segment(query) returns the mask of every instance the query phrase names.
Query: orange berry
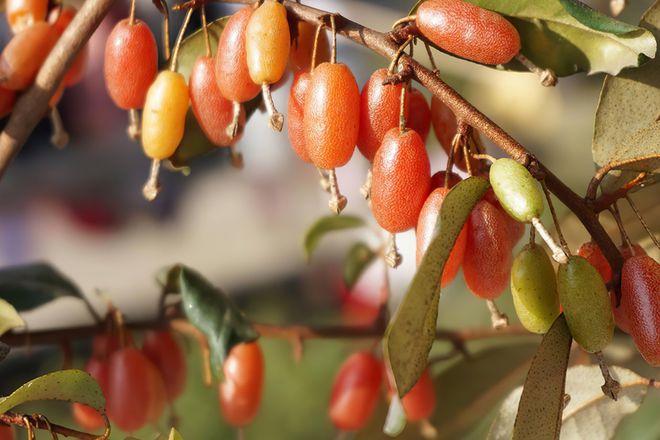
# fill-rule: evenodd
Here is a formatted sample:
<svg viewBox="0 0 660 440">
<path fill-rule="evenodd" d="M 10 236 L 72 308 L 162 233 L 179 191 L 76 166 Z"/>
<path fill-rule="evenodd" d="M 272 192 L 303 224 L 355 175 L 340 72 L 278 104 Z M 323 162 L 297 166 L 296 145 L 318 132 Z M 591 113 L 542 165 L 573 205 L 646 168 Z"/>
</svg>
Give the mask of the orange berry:
<svg viewBox="0 0 660 440">
<path fill-rule="evenodd" d="M 407 94 L 408 98 L 408 104 L 409 108 L 407 120 L 407 126 L 416 131 L 425 142 L 428 136 L 431 125 L 431 109 L 424 95 L 418 90 L 412 87 Z"/>
<path fill-rule="evenodd" d="M 401 400 L 402 405 L 406 414 L 406 417 L 409 422 L 415 422 L 427 419 L 433 414 L 437 403 L 436 395 L 433 382 L 428 368 L 427 367 L 413 387 Z"/>
<path fill-rule="evenodd" d="M 3 118 L 10 114 L 13 109 L 16 99 L 16 92 L 12 90 L 7 89 L 3 87 L 0 87 L 0 118 Z"/>
<path fill-rule="evenodd" d="M 0 86 L 12 90 L 24 90 L 32 84 L 42 64 L 57 41 L 58 35 L 50 25 L 44 22 L 38 22 L 28 28 L 16 33 L 3 50 L 0 59 Z"/>
<path fill-rule="evenodd" d="M 311 161 L 305 144 L 304 123 L 304 109 L 305 97 L 311 81 L 311 74 L 301 70 L 295 74 L 289 96 L 287 125 L 289 141 L 294 151 L 300 159 L 311 164 Z"/>
<path fill-rule="evenodd" d="M 402 232 L 415 226 L 422 208 L 430 190 L 430 165 L 424 143 L 419 135 L 413 130 L 407 130 L 400 132 L 399 128 L 393 128 L 386 134 L 382 144 L 375 155 L 372 167 L 372 186 L 371 191 L 372 211 L 375 218 L 382 228 L 392 233 Z"/>
<path fill-rule="evenodd" d="M 252 14 L 248 22 L 245 34 L 248 71 L 253 82 L 257 84 L 272 84 L 278 81 L 283 75 L 287 67 L 290 45 L 290 33 L 287 18 L 286 7 L 274 0 L 265 0 Z"/>
<path fill-rule="evenodd" d="M 48 0 L 7 0 L 5 4 L 5 11 L 8 23 L 13 32 L 19 32 L 30 27 L 31 26 L 36 23 L 45 21 L 48 7 Z"/>
<path fill-rule="evenodd" d="M 224 379 L 219 388 L 220 407 L 224 417 L 233 427 L 242 427 L 251 422 L 258 412 L 262 393 L 264 377 L 264 359 L 259 345 L 256 341 L 248 343 L 241 343 L 232 348 L 223 366 Z"/>
<path fill-rule="evenodd" d="M 314 70 L 305 100 L 304 111 L 304 124 L 305 143 L 311 161 L 317 166 L 324 169 L 330 169 L 342 166 L 349 161 L 353 153 L 358 136 L 359 124 L 360 94 L 354 77 L 349 68 L 344 64 L 323 63 Z"/>
<path fill-rule="evenodd" d="M 294 72 L 303 71 L 308 72 L 311 70 L 311 66 L 316 26 L 313 25 L 303 20 L 298 20 L 296 24 L 296 37 L 292 43 L 289 56 L 289 63 L 290 67 Z M 317 65 L 330 60 L 330 49 L 326 32 L 321 29 L 318 42 L 316 60 Z"/>
</svg>

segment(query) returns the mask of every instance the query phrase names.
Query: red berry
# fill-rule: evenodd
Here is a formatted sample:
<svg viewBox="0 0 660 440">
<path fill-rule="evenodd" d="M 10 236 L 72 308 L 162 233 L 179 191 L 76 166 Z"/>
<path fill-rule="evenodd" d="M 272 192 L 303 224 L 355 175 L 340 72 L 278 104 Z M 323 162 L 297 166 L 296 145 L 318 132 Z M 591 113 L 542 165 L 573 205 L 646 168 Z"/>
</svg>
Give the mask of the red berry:
<svg viewBox="0 0 660 440">
<path fill-rule="evenodd" d="M 421 210 L 430 190 L 430 166 L 428 156 L 423 142 L 419 135 L 413 130 L 406 130 L 402 133 L 398 128 L 393 128 L 386 134 L 382 144 L 375 156 L 372 167 L 372 182 L 371 197 L 373 214 L 378 223 L 386 230 L 393 233 L 402 232 L 415 226 Z"/>
<path fill-rule="evenodd" d="M 108 37 L 105 48 L 104 67 L 104 72 L 106 87 L 110 96 L 117 106 L 123 109 L 141 109 L 144 105 L 147 92 L 150 86 L 155 79 L 158 69 L 158 51 L 154 36 L 147 24 L 137 19 L 133 25 L 129 24 L 129 19 L 124 19 L 117 23 Z"/>
<path fill-rule="evenodd" d="M 223 366 L 224 379 L 219 388 L 219 399 L 222 412 L 225 418 L 232 426 L 241 427 L 249 424 L 258 412 L 261 399 L 264 377 L 264 362 L 261 350 L 257 342 L 238 344 L 232 348 Z"/>
<path fill-rule="evenodd" d="M 612 278 L 612 270 L 608 261 L 596 243 L 592 241 L 582 244 L 577 251 L 577 255 L 581 256 L 587 260 L 600 274 L 605 284 L 611 282 Z"/>
<path fill-rule="evenodd" d="M 0 118 L 4 118 L 6 116 L 10 114 L 13 109 L 16 99 L 16 92 L 12 90 L 7 89 L 3 87 L 0 87 Z"/>
<path fill-rule="evenodd" d="M 425 142 L 426 142 L 431 126 L 431 109 L 424 95 L 418 90 L 412 87 L 407 94 L 408 98 L 409 111 L 407 121 L 408 127 L 416 131 Z"/>
<path fill-rule="evenodd" d="M 300 159 L 311 164 L 311 161 L 305 144 L 304 123 L 304 109 L 305 97 L 311 81 L 311 75 L 305 71 L 299 71 L 294 76 L 289 96 L 287 118 L 287 125 L 289 141 L 294 151 Z"/>
<path fill-rule="evenodd" d="M 0 440 L 14 440 L 15 438 L 14 430 L 12 426 L 4 425 L 0 425 Z"/>
<path fill-rule="evenodd" d="M 349 431 L 361 430 L 371 416 L 378 401 L 383 369 L 381 364 L 370 352 L 359 352 L 350 356 L 342 365 L 334 381 L 329 404 L 329 415 L 332 422 L 338 429 Z"/>
<path fill-rule="evenodd" d="M 104 418 L 97 411 L 90 407 L 79 403 L 72 403 L 72 410 L 74 419 L 79 426 L 84 429 L 93 431 L 101 428 L 105 425 Z M 91 375 L 98 383 L 104 395 L 107 396 L 108 391 L 109 365 L 107 361 L 98 358 L 92 357 L 88 362 L 84 370 Z"/>
<path fill-rule="evenodd" d="M 421 4 L 416 13 L 416 23 L 420 31 L 425 37 L 444 50 L 463 58 L 484 64 L 494 65 L 508 63 L 520 50 L 520 37 L 514 26 L 502 16 L 498 14 L 462 0 L 430 0 Z"/>
<path fill-rule="evenodd" d="M 445 179 L 446 171 L 439 171 L 431 176 L 431 190 L 439 188 L 445 188 Z M 460 182 L 462 179 L 458 174 L 451 172 L 448 181 L 448 188 L 451 188 Z"/>
<path fill-rule="evenodd" d="M 5 4 L 5 12 L 9 25 L 14 32 L 20 31 L 28 28 L 36 23 L 45 21 L 48 8 L 48 0 L 7 0 Z"/>
<path fill-rule="evenodd" d="M 42 64 L 57 41 L 58 35 L 50 25 L 44 22 L 38 22 L 33 25 L 15 34 L 3 50 L 0 59 L 0 86 L 12 90 L 23 90 L 32 84 Z"/>
<path fill-rule="evenodd" d="M 415 422 L 427 419 L 432 415 L 435 409 L 437 401 L 434 385 L 428 369 L 428 367 L 422 374 L 414 386 L 401 400 L 408 421 Z"/>
<path fill-rule="evenodd" d="M 185 388 L 187 372 L 186 360 L 184 354 L 174 338 L 168 331 L 147 331 L 144 336 L 142 351 L 145 355 L 154 365 L 163 379 L 168 400 L 171 402 L 181 395 Z"/>
<path fill-rule="evenodd" d="M 164 376 L 162 376 L 159 370 L 150 361 L 148 364 L 148 371 L 146 379 L 148 383 L 149 389 L 148 398 L 149 396 L 149 402 L 146 410 L 149 422 L 156 423 L 162 414 L 168 401 L 168 397 L 164 380 Z"/>
</svg>

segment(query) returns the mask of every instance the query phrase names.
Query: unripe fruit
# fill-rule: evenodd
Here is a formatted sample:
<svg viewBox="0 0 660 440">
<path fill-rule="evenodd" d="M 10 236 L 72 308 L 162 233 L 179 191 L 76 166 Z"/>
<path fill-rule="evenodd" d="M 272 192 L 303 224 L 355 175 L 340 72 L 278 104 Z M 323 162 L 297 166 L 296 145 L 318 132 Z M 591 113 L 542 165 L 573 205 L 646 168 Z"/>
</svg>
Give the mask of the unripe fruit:
<svg viewBox="0 0 660 440">
<path fill-rule="evenodd" d="M 12 90 L 24 90 L 32 84 L 41 66 L 59 37 L 50 25 L 44 22 L 38 22 L 33 25 L 17 33 L 4 48 L 0 57 L 0 86 Z"/>
<path fill-rule="evenodd" d="M 167 400 L 171 402 L 181 395 L 185 388 L 187 373 L 186 360 L 183 352 L 170 332 L 164 331 L 147 331 L 144 336 L 142 351 L 154 366 L 164 383 Z"/>
<path fill-rule="evenodd" d="M 478 297 L 485 299 L 495 299 L 504 291 L 509 283 L 512 260 L 510 240 L 507 227 L 505 213 L 486 200 L 480 200 L 474 208 L 468 220 L 467 242 L 462 266 L 465 280 L 470 291 Z"/>
<path fill-rule="evenodd" d="M 294 73 L 299 71 L 310 72 L 313 52 L 315 34 L 317 27 L 303 20 L 298 20 L 296 26 L 297 33 L 296 38 L 292 43 L 289 58 L 289 64 Z M 327 35 L 324 30 L 321 30 L 318 41 L 316 59 L 316 65 L 330 61 L 330 48 L 328 42 Z"/>
<path fill-rule="evenodd" d="M 434 44 L 446 51 L 469 60 L 484 64 L 494 65 L 508 63 L 520 50 L 520 37 L 515 27 L 501 15 L 477 6 L 462 0 L 430 0 L 421 4 L 416 13 L 416 23 L 421 33 Z"/>
<path fill-rule="evenodd" d="M 543 199 L 543 195 L 536 181 L 525 167 L 512 159 L 505 158 L 496 160 L 491 166 L 489 177 L 492 186 L 496 196 L 504 210 L 513 218 L 520 222 L 529 222 L 534 218 L 538 218 L 542 213 L 544 208 Z"/>
<path fill-rule="evenodd" d="M 656 367 L 660 366 L 660 265 L 651 257 L 644 255 L 631 256 L 625 261 L 622 271 L 622 308 L 626 311 L 629 322 L 630 332 L 640 353 L 649 364 Z"/>
<path fill-rule="evenodd" d="M 358 138 L 360 103 L 360 94 L 354 77 L 347 65 L 340 63 L 323 63 L 314 69 L 308 91 L 305 98 L 304 113 L 304 123 L 305 143 L 310 158 L 316 166 L 325 169 L 332 169 L 346 164 L 352 156 Z"/>
<path fill-rule="evenodd" d="M 543 247 L 535 244 L 530 244 L 525 246 L 513 261 L 511 272 L 511 289 L 515 310 L 523 326 L 532 333 L 546 333 L 559 314 L 559 300 L 557 291 L 555 270 L 549 257 Z"/>
<path fill-rule="evenodd" d="M 239 141 L 242 130 L 237 131 L 237 136 L 232 138 L 227 130 L 233 119 L 233 103 L 222 95 L 218 87 L 215 75 L 214 62 L 212 58 L 205 56 L 199 56 L 194 64 L 189 79 L 189 93 L 193 112 L 203 132 L 210 141 L 217 146 L 229 146 Z M 243 127 L 245 123 L 245 112 L 242 106 L 239 118 L 239 127 Z"/>
<path fill-rule="evenodd" d="M 215 62 L 216 81 L 221 92 L 228 100 L 239 102 L 246 102 L 257 96 L 261 90 L 259 85 L 255 84 L 251 79 L 248 70 L 246 50 L 246 30 L 248 22 L 254 10 L 253 6 L 247 6 L 234 13 L 227 22 L 220 36 Z"/>
<path fill-rule="evenodd" d="M 93 431 L 99 429 L 105 425 L 104 418 L 97 411 L 90 407 L 79 403 L 72 403 L 72 411 L 74 419 L 79 426 L 86 430 Z M 106 397 L 109 390 L 109 365 L 107 361 L 103 359 L 92 357 L 85 367 L 85 371 L 91 375 L 99 385 L 103 393 Z"/>
<path fill-rule="evenodd" d="M 423 256 L 431 242 L 437 221 L 445 198 L 450 190 L 447 188 L 438 188 L 431 193 L 426 200 L 419 215 L 416 231 L 417 246 L 416 251 L 416 256 L 417 266 L 421 261 Z M 467 226 L 464 225 L 456 240 L 444 267 L 441 280 L 441 287 L 446 287 L 455 277 L 463 261 L 467 239 Z"/>
<path fill-rule="evenodd" d="M 363 87 L 360 98 L 360 120 L 357 146 L 364 157 L 372 161 L 386 134 L 391 129 L 399 126 L 400 105 L 402 84 L 390 85 L 383 85 L 383 81 L 389 76 L 387 69 L 382 68 L 375 71 Z M 404 112 L 407 118 L 409 105 L 405 105 Z"/>
<path fill-rule="evenodd" d="M 585 350 L 592 353 L 602 350 L 612 340 L 614 323 L 607 290 L 603 281 L 596 269 L 585 259 L 579 256 L 571 256 L 566 264 L 560 264 L 557 276 L 557 285 L 560 301 L 570 330 L 574 340 Z"/>
<path fill-rule="evenodd" d="M 371 416 L 378 401 L 383 370 L 380 362 L 371 354 L 367 351 L 355 353 L 345 360 L 337 374 L 332 388 L 329 406 L 329 415 L 334 426 L 341 430 L 348 431 L 360 430 L 367 422 Z"/>
<path fill-rule="evenodd" d="M 81 50 L 65 74 L 62 83 L 67 87 L 75 85 L 83 78 L 89 54 L 89 49 L 87 44 Z M 64 5 L 58 15 L 57 8 L 52 10 L 48 17 L 48 21 L 58 34 L 60 37 L 73 19 L 77 11 L 70 7 Z"/>
<path fill-rule="evenodd" d="M 416 131 L 425 142 L 426 142 L 431 126 L 431 109 L 424 95 L 418 90 L 412 87 L 407 94 L 408 98 L 408 104 L 409 108 L 407 120 L 407 126 Z"/>
<path fill-rule="evenodd" d="M 10 114 L 13 109 L 16 99 L 16 92 L 12 90 L 7 89 L 3 87 L 0 87 L 0 118 L 3 118 L 9 114 Z"/>
<path fill-rule="evenodd" d="M 257 342 L 238 344 L 232 348 L 223 366 L 224 378 L 219 388 L 220 392 L 219 397 L 222 413 L 227 421 L 233 426 L 240 427 L 247 425 L 256 415 L 260 405 L 264 376 L 264 364 L 262 352 Z"/>
<path fill-rule="evenodd" d="M 0 440 L 14 440 L 15 438 L 14 429 L 12 426 L 6 425 L 0 425 Z"/>
<path fill-rule="evenodd" d="M 400 400 L 405 412 L 408 422 L 415 422 L 427 419 L 432 415 L 435 409 L 437 401 L 433 382 L 427 367 L 422 374 L 411 390 Z"/>
<path fill-rule="evenodd" d="M 415 131 L 407 129 L 403 133 L 397 128 L 392 128 L 385 136 L 382 144 L 375 155 L 372 167 L 372 179 L 371 198 L 373 215 L 381 227 L 392 233 L 402 232 L 415 226 L 421 210 L 430 191 L 430 164 L 423 141 Z"/>
<path fill-rule="evenodd" d="M 265 0 L 252 14 L 248 22 L 245 35 L 247 62 L 249 73 L 253 82 L 257 84 L 272 84 L 278 81 L 283 75 L 286 69 L 289 56 L 290 42 L 290 36 L 287 18 L 286 9 L 283 5 L 274 0 Z"/>
<path fill-rule="evenodd" d="M 36 23 L 45 21 L 48 7 L 48 0 L 7 0 L 5 4 L 5 11 L 8 23 L 13 32 L 18 32 L 28 28 Z"/>
<path fill-rule="evenodd" d="M 445 179 L 446 171 L 439 171 L 431 176 L 431 190 L 445 187 Z M 448 188 L 451 188 L 460 182 L 462 179 L 458 174 L 451 172 L 448 179 Z"/>
<path fill-rule="evenodd" d="M 147 94 L 142 119 L 142 143 L 145 154 L 152 159 L 163 160 L 169 157 L 174 153 L 184 134 L 185 120 L 189 102 L 188 88 L 182 75 L 176 72 L 167 70 L 159 73 Z"/>
<path fill-rule="evenodd" d="M 106 87 L 110 96 L 115 104 L 122 109 L 139 109 L 144 106 L 147 92 L 150 86 L 156 77 L 158 68 L 158 51 L 154 36 L 147 24 L 136 19 L 133 25 L 129 24 L 129 19 L 124 19 L 117 23 L 108 37 L 105 48 L 104 63 L 104 74 Z"/>
<path fill-rule="evenodd" d="M 304 71 L 295 73 L 289 96 L 287 116 L 287 126 L 289 141 L 294 151 L 300 159 L 306 162 L 311 163 L 305 142 L 304 121 L 304 109 L 305 97 L 311 81 L 311 74 Z"/>
</svg>

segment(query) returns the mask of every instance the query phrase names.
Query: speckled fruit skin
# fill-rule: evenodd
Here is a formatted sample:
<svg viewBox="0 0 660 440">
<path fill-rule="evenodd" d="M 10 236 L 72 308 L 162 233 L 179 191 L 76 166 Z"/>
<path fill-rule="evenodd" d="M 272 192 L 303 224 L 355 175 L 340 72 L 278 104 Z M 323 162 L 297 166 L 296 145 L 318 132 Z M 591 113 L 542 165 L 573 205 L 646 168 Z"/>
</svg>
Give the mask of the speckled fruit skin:
<svg viewBox="0 0 660 440">
<path fill-rule="evenodd" d="M 431 109 L 424 95 L 420 91 L 415 88 L 411 88 L 407 95 L 409 108 L 407 122 L 408 127 L 416 131 L 425 142 L 427 140 L 431 125 Z"/>
<path fill-rule="evenodd" d="M 304 109 L 305 97 L 311 81 L 311 74 L 304 71 L 299 71 L 294 76 L 293 82 L 290 90 L 287 113 L 287 127 L 288 137 L 292 148 L 298 157 L 305 162 L 311 163 L 305 142 L 304 123 Z"/>
<path fill-rule="evenodd" d="M 139 109 L 143 107 L 148 89 L 156 77 L 158 69 L 158 51 L 154 36 L 147 24 L 136 19 L 132 26 L 127 18 L 117 23 L 108 37 L 105 48 L 104 69 L 105 84 L 109 94 L 115 104 L 122 109 Z"/>
<path fill-rule="evenodd" d="M 383 85 L 383 81 L 388 77 L 387 69 L 382 68 L 375 71 L 363 87 L 360 98 L 360 120 L 357 146 L 362 155 L 370 161 L 372 161 L 387 132 L 399 125 L 399 119 L 402 84 L 392 85 Z M 407 118 L 408 113 L 407 94 L 404 112 Z"/>
<path fill-rule="evenodd" d="M 260 404 L 264 379 L 264 362 L 262 353 L 258 342 L 235 344 L 223 366 L 224 378 L 219 387 L 219 398 L 221 410 L 225 419 L 234 427 L 241 427 L 250 423 L 257 414 Z"/>
<path fill-rule="evenodd" d="M 215 65 L 216 81 L 223 96 L 231 101 L 244 102 L 251 100 L 259 94 L 261 88 L 251 80 L 248 69 L 246 50 L 246 30 L 248 22 L 254 10 L 253 6 L 246 6 L 235 13 L 230 17 L 221 33 L 215 58 Z"/>
<path fill-rule="evenodd" d="M 311 67 L 316 26 L 302 20 L 298 20 L 296 26 L 296 38 L 292 43 L 289 56 L 289 66 L 295 74 L 300 71 L 309 72 Z M 322 30 L 319 36 L 316 59 L 317 65 L 330 60 L 330 49 L 326 31 Z"/>
<path fill-rule="evenodd" d="M 505 214 L 487 200 L 482 200 L 477 203 L 469 217 L 466 248 L 462 266 L 465 280 L 470 291 L 478 297 L 485 299 L 495 299 L 505 290 L 509 283 L 512 260 L 510 240 L 507 236 L 508 232 Z"/>
<path fill-rule="evenodd" d="M 15 34 L 3 49 L 0 58 L 0 75 L 3 79 L 0 84 L 4 88 L 17 91 L 25 89 L 33 83 L 39 69 L 57 41 L 58 35 L 50 25 L 44 22 L 39 22 Z"/>
<path fill-rule="evenodd" d="M 213 59 L 206 56 L 200 56 L 194 63 L 189 80 L 189 91 L 192 110 L 201 128 L 208 139 L 217 146 L 229 146 L 237 142 L 241 138 L 242 130 L 237 131 L 237 136 L 232 139 L 226 131 L 233 118 L 233 103 L 222 95 L 217 85 Z M 245 112 L 242 106 L 239 118 L 239 129 L 245 125 Z"/>
<path fill-rule="evenodd" d="M 449 155 L 453 138 L 457 131 L 457 119 L 453 112 L 440 100 L 436 96 L 432 97 L 431 114 L 431 119 L 435 134 L 445 152 Z"/>
<path fill-rule="evenodd" d="M 483 64 L 494 65 L 508 63 L 520 50 L 520 37 L 514 26 L 502 16 L 494 12 L 482 8 L 462 0 L 431 0 L 421 4 L 416 13 L 416 23 L 421 33 L 436 45 L 445 50 L 460 57 Z"/>
<path fill-rule="evenodd" d="M 355 78 L 348 67 L 341 63 L 334 64 L 324 63 L 316 67 L 312 73 L 312 77 L 305 100 L 304 111 L 304 124 L 305 142 L 310 159 L 318 167 L 325 169 L 330 169 L 342 166 L 350 160 L 357 142 L 359 128 L 360 94 Z"/>
<path fill-rule="evenodd" d="M 377 152 L 372 165 L 372 184 L 371 193 L 372 211 L 376 220 L 382 228 L 392 233 L 402 232 L 416 226 L 420 212 L 430 191 L 430 164 L 423 141 L 415 131 L 409 129 L 401 133 L 399 128 L 392 128 L 385 136 L 382 144 Z"/>
<path fill-rule="evenodd" d="M 530 222 L 532 218 L 539 217 L 542 213 L 544 208 L 543 199 L 543 195 L 538 184 L 527 169 L 516 161 L 506 158 L 495 160 L 490 168 L 489 179 L 496 196 L 504 210 L 513 218 L 521 223 Z"/>
<path fill-rule="evenodd" d="M 439 188 L 432 191 L 426 200 L 421 210 L 417 224 L 416 231 L 416 239 L 417 243 L 416 252 L 416 260 L 418 265 L 431 242 L 442 204 L 446 196 L 451 191 L 447 188 Z M 457 238 L 453 248 L 445 264 L 442 275 L 441 282 L 441 287 L 446 287 L 455 277 L 459 270 L 463 260 L 467 239 L 467 226 L 464 226 Z"/>
<path fill-rule="evenodd" d="M 560 264 L 557 276 L 557 285 L 560 301 L 570 330 L 574 340 L 585 350 L 592 353 L 602 350 L 612 340 L 614 323 L 607 290 L 603 281 L 596 269 L 585 259 L 579 256 L 571 256 L 566 264 Z"/>
<path fill-rule="evenodd" d="M 660 265 L 652 258 L 646 255 L 638 255 L 631 257 L 625 261 L 622 271 L 622 306 L 627 314 L 630 332 L 640 353 L 649 364 L 656 367 L 660 367 Z"/>
<path fill-rule="evenodd" d="M 557 292 L 555 270 L 549 257 L 542 246 L 534 244 L 527 244 L 513 260 L 511 272 L 511 290 L 515 309 L 521 323 L 529 331 L 535 333 L 546 333 L 559 314 L 559 300 Z"/>
<path fill-rule="evenodd" d="M 352 431 L 358 430 L 365 426 L 372 414 L 378 401 L 382 381 L 383 369 L 381 364 L 371 353 L 364 351 L 352 355 L 344 361 L 337 374 L 332 388 L 329 406 L 329 415 L 334 426 L 341 430 Z"/>
<path fill-rule="evenodd" d="M 258 84 L 272 84 L 278 81 L 283 75 L 288 64 L 290 45 L 290 35 L 285 6 L 274 0 L 267 0 L 253 12 L 248 22 L 245 35 L 246 43 L 246 51 L 248 70 L 252 81 Z"/>
<path fill-rule="evenodd" d="M 436 407 L 437 399 L 433 382 L 427 367 L 413 387 L 401 400 L 402 405 L 406 414 L 406 417 L 409 422 L 416 422 L 430 418 Z"/>
</svg>

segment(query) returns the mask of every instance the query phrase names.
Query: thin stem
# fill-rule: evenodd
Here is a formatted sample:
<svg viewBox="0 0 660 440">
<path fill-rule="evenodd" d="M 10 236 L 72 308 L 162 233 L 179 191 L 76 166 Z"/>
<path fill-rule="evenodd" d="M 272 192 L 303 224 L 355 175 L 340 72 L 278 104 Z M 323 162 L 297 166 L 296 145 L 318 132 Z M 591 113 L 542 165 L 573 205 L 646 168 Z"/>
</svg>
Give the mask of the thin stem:
<svg viewBox="0 0 660 440">
<path fill-rule="evenodd" d="M 396 243 L 396 235 L 393 233 L 389 233 L 384 256 L 385 261 L 388 266 L 392 268 L 396 268 L 400 265 L 402 261 L 402 257 L 398 251 Z"/>
<path fill-rule="evenodd" d="M 50 142 L 59 149 L 62 149 L 68 145 L 70 138 L 68 133 L 65 128 L 59 112 L 56 106 L 55 106 L 50 109 L 49 116 L 52 126 L 52 134 L 50 138 Z"/>
<path fill-rule="evenodd" d="M 148 179 L 143 188 L 143 195 L 146 200 L 151 201 L 155 200 L 159 193 L 161 188 L 159 180 L 160 160 L 156 159 L 153 159 L 151 164 L 150 171 Z"/>
<path fill-rule="evenodd" d="M 468 133 L 467 135 L 463 137 L 463 139 L 461 143 L 462 146 L 463 156 L 468 175 L 472 176 L 473 174 L 472 166 L 471 161 L 470 152 L 468 144 L 467 138 L 470 134 Z"/>
<path fill-rule="evenodd" d="M 546 244 L 550 249 L 552 253 L 552 258 L 556 261 L 561 264 L 566 264 L 568 261 L 568 257 L 563 248 L 557 245 L 551 235 L 544 226 L 539 218 L 534 217 L 531 222 L 534 227 Z"/>
<path fill-rule="evenodd" d="M 341 194 L 338 183 L 336 175 L 335 169 L 331 169 L 326 172 L 328 172 L 328 178 L 330 190 L 331 198 L 328 205 L 333 213 L 337 215 L 341 213 L 348 203 L 346 197 Z"/>
<path fill-rule="evenodd" d="M 436 63 L 435 59 L 430 46 L 428 42 L 424 41 L 424 45 L 431 64 L 432 69 L 435 74 L 439 74 L 439 70 Z"/>
<path fill-rule="evenodd" d="M 241 104 L 236 101 L 232 101 L 232 119 L 226 130 L 226 134 L 232 139 L 234 139 L 238 132 L 240 118 L 241 108 Z"/>
<path fill-rule="evenodd" d="M 494 163 L 497 159 L 490 155 L 485 153 L 479 153 L 475 154 L 472 154 L 472 158 L 480 160 L 487 160 L 492 163 Z"/>
<path fill-rule="evenodd" d="M 129 24 L 130 26 L 134 25 L 135 19 L 136 4 L 136 0 L 131 0 L 130 12 L 129 17 Z"/>
<path fill-rule="evenodd" d="M 335 15 L 331 13 L 330 17 L 331 27 L 332 38 L 331 49 L 331 58 L 330 62 L 335 65 L 337 57 L 336 36 L 337 32 L 336 30 Z"/>
<path fill-rule="evenodd" d="M 541 179 L 540 183 L 544 192 L 551 214 L 555 228 L 557 232 L 559 239 L 561 245 L 567 255 L 570 255 L 570 251 L 561 229 L 560 223 L 553 204 L 552 200 L 551 195 L 544 181 Z"/>
<path fill-rule="evenodd" d="M 328 173 L 324 170 L 322 168 L 316 167 L 320 177 L 319 182 L 319 184 L 323 190 L 324 191 L 328 193 L 330 193 L 330 184 L 328 176 Z"/>
<path fill-rule="evenodd" d="M 650 229 L 648 225 L 637 208 L 632 199 L 627 193 L 625 197 L 628 203 L 640 222 L 647 233 L 657 248 L 660 249 L 660 244 L 654 233 Z"/>
<path fill-rule="evenodd" d="M 311 72 L 316 67 L 316 63 L 318 47 L 321 32 L 324 26 L 322 22 L 317 26 L 314 39 L 314 41 L 310 70 Z"/>
<path fill-rule="evenodd" d="M 403 24 L 411 22 L 416 20 L 416 15 L 411 15 L 401 18 L 396 21 L 395 21 L 391 27 L 391 29 L 395 29 L 399 26 Z"/>
<path fill-rule="evenodd" d="M 605 382 L 601 387 L 602 392 L 608 397 L 615 401 L 617 400 L 621 387 L 619 382 L 612 378 L 607 364 L 601 351 L 599 351 L 594 354 L 596 355 L 601 373 Z"/>
<path fill-rule="evenodd" d="M 660 154 L 652 154 L 650 155 L 642 156 L 624 160 L 622 161 L 613 161 L 606 164 L 596 171 L 588 186 L 585 198 L 587 200 L 594 200 L 598 189 L 605 176 L 611 171 L 625 167 L 623 166 L 638 165 L 643 165 L 644 163 L 657 161 L 660 157 Z"/>
<path fill-rule="evenodd" d="M 373 173 L 372 172 L 372 167 L 370 166 L 367 172 L 367 175 L 364 184 L 361 186 L 360 191 L 366 201 L 370 199 L 370 194 L 371 190 Z"/>
<path fill-rule="evenodd" d="M 496 304 L 493 300 L 486 300 L 486 302 L 490 315 L 492 326 L 495 330 L 499 330 L 508 326 L 509 322 L 508 317 L 502 312 L 498 308 Z"/>
<path fill-rule="evenodd" d="M 203 379 L 203 383 L 208 387 L 210 387 L 212 383 L 212 373 L 210 359 L 210 351 L 207 339 L 204 334 L 188 321 L 181 319 L 172 319 L 169 324 L 172 329 L 183 335 L 191 337 L 197 341 L 202 355 Z"/>
<path fill-rule="evenodd" d="M 279 132 L 283 129 L 284 117 L 275 107 L 272 96 L 269 84 L 263 82 L 262 87 L 262 94 L 265 105 L 268 113 L 270 117 L 269 120 L 269 127 L 275 131 Z"/>
<path fill-rule="evenodd" d="M 205 5 L 201 5 L 200 12 L 202 23 L 202 27 L 204 35 L 206 54 L 207 57 L 211 57 L 212 53 L 210 39 L 207 26 L 207 21 L 206 16 Z"/>
<path fill-rule="evenodd" d="M 132 140 L 139 141 L 141 135 L 140 118 L 139 111 L 136 109 L 130 109 L 128 112 L 129 120 L 129 124 L 127 128 L 127 134 Z"/>
<path fill-rule="evenodd" d="M 170 50 L 170 36 L 169 15 L 169 11 L 167 3 L 165 0 L 155 0 L 160 2 L 162 6 L 163 20 L 162 32 L 164 56 L 165 60 L 169 60 L 171 55 Z"/>
<path fill-rule="evenodd" d="M 181 43 L 183 39 L 185 32 L 191 17 L 194 10 L 195 9 L 191 8 L 187 12 L 176 39 L 175 45 L 170 63 L 170 71 L 176 71 L 177 65 L 178 56 L 180 48 Z"/>
<path fill-rule="evenodd" d="M 537 230 L 533 227 L 529 229 L 529 244 L 531 245 L 535 245 L 536 231 Z"/>
<path fill-rule="evenodd" d="M 406 117 L 405 113 L 406 107 L 406 101 L 407 85 L 403 84 L 401 88 L 400 96 L 399 119 L 399 130 L 402 134 L 406 129 Z"/>
<path fill-rule="evenodd" d="M 620 233 L 622 245 L 628 247 L 629 251 L 630 251 L 631 255 L 634 255 L 634 248 L 632 243 L 626 231 L 622 221 L 618 207 L 615 202 L 609 209 L 609 210 L 616 222 L 618 229 Z"/>
<path fill-rule="evenodd" d="M 556 85 L 558 81 L 556 74 L 550 69 L 542 69 L 537 66 L 530 60 L 521 53 L 518 53 L 515 58 L 529 70 L 539 76 L 540 81 L 543 86 L 548 87 L 552 87 Z"/>
<path fill-rule="evenodd" d="M 244 167 L 244 161 L 242 153 L 238 151 L 236 145 L 230 145 L 229 148 L 230 148 L 231 164 L 233 168 L 238 169 L 243 169 Z"/>
<path fill-rule="evenodd" d="M 407 40 L 401 45 L 399 47 L 393 57 L 388 68 L 388 72 L 390 75 L 393 74 L 396 67 L 401 57 L 405 52 L 405 50 L 410 43 L 414 40 L 414 36 L 409 36 Z"/>
</svg>

